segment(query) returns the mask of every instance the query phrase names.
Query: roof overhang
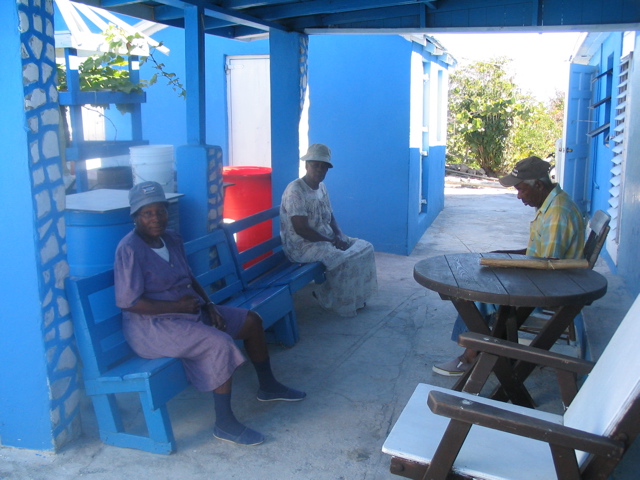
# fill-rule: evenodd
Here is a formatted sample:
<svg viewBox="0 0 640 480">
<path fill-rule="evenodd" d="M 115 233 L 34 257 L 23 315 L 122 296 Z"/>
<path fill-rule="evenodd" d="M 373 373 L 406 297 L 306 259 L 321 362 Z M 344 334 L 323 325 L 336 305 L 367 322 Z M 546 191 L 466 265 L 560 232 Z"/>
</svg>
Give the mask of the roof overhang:
<svg viewBox="0 0 640 480">
<path fill-rule="evenodd" d="M 578 2 L 562 0 L 290 0 L 80 0 L 80 2 L 142 19 L 174 26 L 185 27 L 185 10 L 195 8 L 201 11 L 205 33 L 232 38 L 245 38 L 278 30 L 314 34 L 359 33 L 379 33 L 492 32 L 586 31 L 640 30 L 640 3 L 636 0 L 617 0 L 615 8 L 611 8 L 607 0 L 582 0 Z"/>
</svg>

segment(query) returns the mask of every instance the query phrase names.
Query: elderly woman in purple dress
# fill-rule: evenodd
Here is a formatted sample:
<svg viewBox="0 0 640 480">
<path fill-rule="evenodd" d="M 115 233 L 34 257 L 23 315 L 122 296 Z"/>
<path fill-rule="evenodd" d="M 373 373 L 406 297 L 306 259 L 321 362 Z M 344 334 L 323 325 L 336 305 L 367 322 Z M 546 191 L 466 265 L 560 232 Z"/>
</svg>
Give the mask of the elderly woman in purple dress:
<svg viewBox="0 0 640 480">
<path fill-rule="evenodd" d="M 259 380 L 258 401 L 298 401 L 306 397 L 305 393 L 286 387 L 277 381 L 272 372 L 261 317 L 253 311 L 213 304 L 204 290 L 195 279 L 188 265 L 181 238 L 177 233 L 166 229 L 168 221 L 167 202 L 162 188 L 157 182 L 144 182 L 133 187 L 128 194 L 135 228 L 121 240 L 117 248 L 114 268 L 117 305 L 123 310 L 123 328 L 126 339 L 136 353 L 144 358 L 173 357 L 181 359 L 189 380 L 199 391 L 213 391 L 216 419 L 213 434 L 216 438 L 242 445 L 258 445 L 264 441 L 263 435 L 241 424 L 235 417 L 231 408 L 231 379 L 233 373 L 245 360 L 233 339 L 243 339 L 247 355 L 254 365 Z"/>
</svg>

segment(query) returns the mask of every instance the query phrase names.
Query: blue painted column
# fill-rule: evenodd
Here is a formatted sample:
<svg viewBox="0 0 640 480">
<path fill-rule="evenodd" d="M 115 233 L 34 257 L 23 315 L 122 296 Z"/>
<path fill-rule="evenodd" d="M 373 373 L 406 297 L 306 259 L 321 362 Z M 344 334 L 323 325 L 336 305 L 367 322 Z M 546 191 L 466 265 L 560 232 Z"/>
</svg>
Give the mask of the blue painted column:
<svg viewBox="0 0 640 480">
<path fill-rule="evenodd" d="M 202 17 L 204 10 L 200 7 L 186 7 L 185 12 L 185 51 L 187 102 L 187 137 L 188 145 L 177 147 L 176 152 L 176 164 L 178 192 L 186 194 L 179 200 L 180 222 L 181 234 L 186 241 L 202 236 L 217 227 L 222 220 L 223 208 L 222 167 L 222 149 L 217 146 L 206 145 L 205 76 L 205 47 Z"/>
<path fill-rule="evenodd" d="M 205 48 L 203 24 L 203 7 L 190 6 L 185 8 L 185 54 L 186 79 L 185 83 L 187 92 L 186 102 L 187 106 L 187 143 L 192 144 L 202 144 L 206 143 L 205 134 L 205 106 Z"/>
<path fill-rule="evenodd" d="M 77 383 L 77 357 L 73 339 L 73 331 L 64 290 L 64 281 L 69 271 L 66 255 L 65 226 L 63 215 L 65 200 L 59 144 L 60 117 L 55 77 L 55 57 L 53 25 L 53 2 L 36 0 L 25 0 L 18 2 L 0 1 L 0 17 L 3 21 L 0 37 L 4 53 L 4 68 L 0 80 L 0 89 L 3 93 L 3 107 L 0 111 L 0 138 L 3 148 L 2 173 L 0 177 L 0 201 L 3 206 L 2 223 L 3 233 L 0 238 L 0 303 L 2 310 L 0 325 L 0 441 L 2 445 L 38 450 L 54 450 L 79 434 L 79 391 Z"/>
<path fill-rule="evenodd" d="M 301 96 L 306 84 L 306 64 L 308 37 L 304 35 L 279 31 L 271 31 L 269 36 L 270 54 L 271 116 L 272 199 L 274 205 L 280 204 L 282 194 L 287 185 L 299 176 L 299 125 L 301 106 Z"/>
<path fill-rule="evenodd" d="M 222 222 L 223 210 L 222 165 L 222 150 L 219 146 L 201 145 L 187 145 L 176 148 L 176 167 L 178 174 L 178 192 L 186 194 L 179 201 L 180 223 L 180 232 L 185 241 L 200 237 L 214 229 Z"/>
</svg>

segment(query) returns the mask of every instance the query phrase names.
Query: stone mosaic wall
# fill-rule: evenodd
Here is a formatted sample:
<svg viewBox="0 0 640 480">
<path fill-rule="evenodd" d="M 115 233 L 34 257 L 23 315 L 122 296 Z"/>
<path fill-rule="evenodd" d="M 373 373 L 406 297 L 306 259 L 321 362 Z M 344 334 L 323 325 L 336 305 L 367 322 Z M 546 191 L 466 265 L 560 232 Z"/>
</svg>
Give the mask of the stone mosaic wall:
<svg viewBox="0 0 640 480">
<path fill-rule="evenodd" d="M 208 230 L 211 231 L 218 227 L 223 222 L 223 202 L 224 200 L 222 166 L 223 168 L 222 149 L 218 146 L 209 146 L 207 154 L 207 164 L 208 180 L 207 184 L 208 192 Z"/>
<path fill-rule="evenodd" d="M 300 35 L 299 40 L 299 62 L 300 84 L 300 114 L 303 111 L 308 81 L 308 71 L 309 39 L 308 35 Z"/>
<path fill-rule="evenodd" d="M 24 102 L 26 125 L 28 130 L 29 156 L 36 239 L 40 253 L 39 284 L 42 313 L 42 331 L 45 348 L 50 391 L 50 407 L 52 432 L 55 448 L 59 448 L 79 433 L 80 428 L 79 415 L 78 362 L 68 304 L 65 296 L 64 281 L 69 273 L 66 251 L 64 211 L 65 205 L 65 190 L 63 182 L 58 132 L 61 120 L 56 85 L 56 72 L 53 17 L 54 11 L 53 0 L 17 0 L 23 68 Z"/>
</svg>

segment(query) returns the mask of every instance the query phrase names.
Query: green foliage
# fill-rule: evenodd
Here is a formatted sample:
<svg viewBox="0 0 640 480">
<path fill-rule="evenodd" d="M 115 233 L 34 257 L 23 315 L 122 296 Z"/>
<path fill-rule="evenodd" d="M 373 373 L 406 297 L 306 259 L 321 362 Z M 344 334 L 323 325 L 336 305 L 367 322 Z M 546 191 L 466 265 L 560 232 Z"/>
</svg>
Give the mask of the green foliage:
<svg viewBox="0 0 640 480">
<path fill-rule="evenodd" d="M 474 167 L 481 167 L 489 174 L 501 174 L 510 169 L 511 165 L 520 159 L 534 154 L 543 157 L 552 152 L 554 143 L 562 131 L 562 109 L 557 119 L 558 108 L 549 109 L 532 98 L 524 96 L 506 70 L 510 60 L 503 57 L 484 62 L 476 62 L 460 69 L 450 76 L 447 158 L 448 163 L 464 163 Z M 558 94 L 556 101 L 562 102 Z"/>
<path fill-rule="evenodd" d="M 125 93 L 138 93 L 142 92 L 142 87 L 146 86 L 146 82 L 133 83 L 130 78 L 130 74 L 128 70 L 128 60 L 121 55 L 116 54 L 113 52 L 107 52 L 100 55 L 87 58 L 79 67 L 80 89 L 84 91 L 91 91 L 108 90 L 117 91 Z"/>
<path fill-rule="evenodd" d="M 455 72 L 451 77 L 450 84 L 448 136 L 451 141 L 448 147 L 448 155 L 454 159 L 453 163 L 465 163 L 482 168 L 488 173 L 499 172 L 503 163 L 509 135 L 517 117 L 520 113 L 520 105 L 516 102 L 517 86 L 507 74 L 505 68 L 509 61 L 504 58 L 499 58 L 486 62 L 476 62 Z"/>
<path fill-rule="evenodd" d="M 153 68 L 157 70 L 149 80 L 140 80 L 134 83 L 130 77 L 128 57 L 135 55 L 135 50 L 145 41 L 143 36 L 138 33 L 129 35 L 122 29 L 111 24 L 103 33 L 108 48 L 106 52 L 89 57 L 81 63 L 78 70 L 80 87 L 81 91 L 94 91 L 107 90 L 126 93 L 141 93 L 143 89 L 156 83 L 159 75 L 167 80 L 167 85 L 171 86 L 174 91 L 178 92 L 179 97 L 186 98 L 186 90 L 175 73 L 166 72 L 164 64 L 157 61 L 154 54 L 161 43 L 157 46 L 150 46 L 149 55 L 139 57 L 140 66 L 150 61 Z M 66 73 L 63 66 L 58 65 L 58 72 L 59 88 L 64 91 L 67 87 Z M 126 105 L 116 105 L 123 114 L 127 111 Z"/>
<path fill-rule="evenodd" d="M 541 102 L 530 99 L 524 99 L 529 102 L 528 115 L 518 118 L 512 133 L 507 151 L 507 161 L 503 170 L 508 170 L 520 159 L 533 155 L 539 156 L 544 159 L 555 151 L 555 141 L 562 136 L 562 124 L 564 99 L 557 94 L 556 99 L 551 100 L 546 106 Z"/>
</svg>

